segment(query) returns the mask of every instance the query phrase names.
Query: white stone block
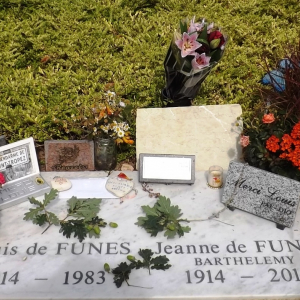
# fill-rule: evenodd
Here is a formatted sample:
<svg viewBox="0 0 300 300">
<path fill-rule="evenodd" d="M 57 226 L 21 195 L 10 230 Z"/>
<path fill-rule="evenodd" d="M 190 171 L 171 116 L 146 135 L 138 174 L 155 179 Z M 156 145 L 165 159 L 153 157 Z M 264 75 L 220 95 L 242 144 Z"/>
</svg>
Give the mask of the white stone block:
<svg viewBox="0 0 300 300">
<path fill-rule="evenodd" d="M 236 126 L 237 119 L 242 113 L 241 105 L 236 104 L 231 104 L 227 105 L 219 105 L 199 106 L 168 108 L 146 108 L 137 110 L 136 133 L 136 144 L 137 160 L 140 153 L 159 154 L 171 154 L 196 155 L 196 162 L 195 167 L 196 171 L 207 170 L 212 165 L 218 165 L 228 170 L 229 161 L 241 161 L 241 146 L 239 143 L 239 139 L 241 131 L 241 126 Z"/>
</svg>

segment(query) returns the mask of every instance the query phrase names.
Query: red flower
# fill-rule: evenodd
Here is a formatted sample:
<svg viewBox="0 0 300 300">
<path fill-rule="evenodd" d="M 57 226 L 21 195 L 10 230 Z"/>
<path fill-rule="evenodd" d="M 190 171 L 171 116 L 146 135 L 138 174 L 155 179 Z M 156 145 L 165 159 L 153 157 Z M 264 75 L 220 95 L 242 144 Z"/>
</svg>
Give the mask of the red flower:
<svg viewBox="0 0 300 300">
<path fill-rule="evenodd" d="M 3 174 L 1 172 L 0 174 L 0 189 L 2 186 L 2 184 L 6 183 L 6 180 Z"/>
<path fill-rule="evenodd" d="M 212 32 L 208 35 L 208 41 L 212 49 L 216 49 L 216 48 L 220 47 L 225 44 L 225 39 L 223 35 L 220 31 L 217 30 Z M 217 41 L 217 40 L 219 40 L 219 44 Z M 216 41 L 214 41 L 215 39 Z"/>
<path fill-rule="evenodd" d="M 271 114 L 264 114 L 262 121 L 263 123 L 268 124 L 274 122 L 275 120 L 274 114 L 270 113 Z"/>
</svg>

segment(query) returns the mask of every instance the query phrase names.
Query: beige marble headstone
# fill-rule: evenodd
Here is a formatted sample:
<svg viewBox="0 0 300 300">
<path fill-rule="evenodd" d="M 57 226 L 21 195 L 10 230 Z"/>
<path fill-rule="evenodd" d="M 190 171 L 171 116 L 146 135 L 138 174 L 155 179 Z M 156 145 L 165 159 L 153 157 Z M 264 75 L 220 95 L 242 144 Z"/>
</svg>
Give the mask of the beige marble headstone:
<svg viewBox="0 0 300 300">
<path fill-rule="evenodd" d="M 196 155 L 196 161 L 195 165 L 196 171 L 207 170 L 212 165 L 218 165 L 227 171 L 230 160 L 241 161 L 241 147 L 239 141 L 241 130 L 241 126 L 236 126 L 237 121 L 237 117 L 241 116 L 242 110 L 240 105 L 236 104 L 231 104 L 227 105 L 219 105 L 199 106 L 168 108 L 146 108 L 137 110 L 136 135 L 136 144 L 137 162 L 140 153 L 159 154 L 171 154 Z"/>
</svg>

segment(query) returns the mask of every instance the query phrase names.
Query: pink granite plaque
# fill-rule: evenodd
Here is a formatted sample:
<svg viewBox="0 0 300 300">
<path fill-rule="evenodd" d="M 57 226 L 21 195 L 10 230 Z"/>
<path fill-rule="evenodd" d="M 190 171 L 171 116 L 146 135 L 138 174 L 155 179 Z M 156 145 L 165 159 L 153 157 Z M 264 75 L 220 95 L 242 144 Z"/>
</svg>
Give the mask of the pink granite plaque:
<svg viewBox="0 0 300 300">
<path fill-rule="evenodd" d="M 45 149 L 45 153 L 46 171 L 91 171 L 95 170 L 94 165 L 94 145 L 93 141 L 83 140 L 71 140 L 65 141 L 50 140 L 44 142 Z"/>
</svg>

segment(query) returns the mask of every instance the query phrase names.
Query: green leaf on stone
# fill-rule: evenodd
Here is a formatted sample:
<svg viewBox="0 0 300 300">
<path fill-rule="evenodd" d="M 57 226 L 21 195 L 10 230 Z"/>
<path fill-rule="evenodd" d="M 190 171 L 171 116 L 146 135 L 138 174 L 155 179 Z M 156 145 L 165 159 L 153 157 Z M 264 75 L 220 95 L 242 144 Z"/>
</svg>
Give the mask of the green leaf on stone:
<svg viewBox="0 0 300 300">
<path fill-rule="evenodd" d="M 164 236 L 168 238 L 174 238 L 177 233 L 180 238 L 185 233 L 189 232 L 190 227 L 181 227 L 180 222 L 188 222 L 187 220 L 179 219 L 182 215 L 181 210 L 176 204 L 176 206 L 172 205 L 170 199 L 160 195 L 157 201 L 153 207 L 147 206 L 142 206 L 142 210 L 146 213 L 146 217 L 138 217 L 138 221 L 134 224 L 144 228 L 152 236 L 156 236 L 160 232 L 165 230 Z"/>
<path fill-rule="evenodd" d="M 33 224 L 36 224 L 40 226 L 45 225 L 43 224 L 47 223 L 48 219 L 47 221 L 47 215 L 45 214 L 39 214 L 41 215 L 37 215 L 33 220 Z"/>
<path fill-rule="evenodd" d="M 54 224 L 55 225 L 59 225 L 60 223 L 59 219 L 58 218 L 54 213 L 50 212 L 48 212 L 48 216 L 50 223 Z"/>
<path fill-rule="evenodd" d="M 44 199 L 43 203 L 44 201 L 44 206 L 47 206 L 51 201 L 55 199 L 58 194 L 58 191 L 55 189 L 51 189 L 49 193 L 47 194 L 46 192 L 45 195 Z"/>
<path fill-rule="evenodd" d="M 29 212 L 25 213 L 25 218 L 24 216 L 23 220 L 33 220 L 42 210 L 43 212 L 43 208 L 41 207 L 37 207 L 39 208 L 36 208 L 32 209 L 34 208 L 29 209 Z"/>
</svg>

